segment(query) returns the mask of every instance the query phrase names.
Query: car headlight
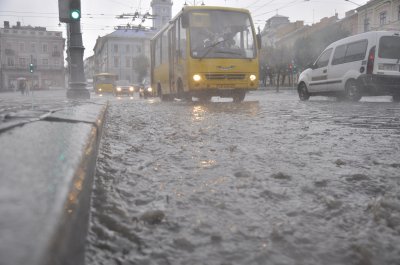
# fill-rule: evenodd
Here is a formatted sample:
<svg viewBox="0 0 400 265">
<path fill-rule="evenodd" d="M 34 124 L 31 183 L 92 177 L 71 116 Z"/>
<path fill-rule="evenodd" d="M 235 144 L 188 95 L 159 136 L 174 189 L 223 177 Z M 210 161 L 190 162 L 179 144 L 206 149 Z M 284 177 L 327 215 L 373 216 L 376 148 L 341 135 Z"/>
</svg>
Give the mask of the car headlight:
<svg viewBox="0 0 400 265">
<path fill-rule="evenodd" d="M 152 87 L 148 87 L 147 90 L 148 92 L 152 92 Z"/>
<path fill-rule="evenodd" d="M 120 92 L 121 91 L 121 87 L 117 87 L 117 91 Z"/>
<path fill-rule="evenodd" d="M 249 75 L 251 76 L 249 77 L 251 81 L 255 81 L 256 79 L 256 75 L 252 74 L 253 75 Z"/>
<path fill-rule="evenodd" d="M 98 91 L 102 91 L 101 87 L 100 89 L 99 87 Z"/>
<path fill-rule="evenodd" d="M 199 74 L 195 74 L 194 76 L 193 74 L 193 79 L 195 82 L 199 82 L 201 80 L 201 76 Z"/>
<path fill-rule="evenodd" d="M 135 88 L 131 87 L 130 86 L 129 91 L 133 92 L 135 90 L 133 89 Z"/>
</svg>

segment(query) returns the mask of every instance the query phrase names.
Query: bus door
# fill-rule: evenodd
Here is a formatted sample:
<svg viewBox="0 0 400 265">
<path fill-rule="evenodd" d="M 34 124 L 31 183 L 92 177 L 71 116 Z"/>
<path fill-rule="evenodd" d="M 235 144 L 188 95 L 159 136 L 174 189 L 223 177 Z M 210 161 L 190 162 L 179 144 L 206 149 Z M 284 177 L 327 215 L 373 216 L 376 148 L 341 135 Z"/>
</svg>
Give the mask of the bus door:
<svg viewBox="0 0 400 265">
<path fill-rule="evenodd" d="M 172 94 L 177 92 L 176 87 L 175 66 L 178 60 L 177 58 L 176 47 L 176 25 L 175 25 L 169 30 L 168 34 L 169 50 L 169 77 L 170 93 Z"/>
</svg>

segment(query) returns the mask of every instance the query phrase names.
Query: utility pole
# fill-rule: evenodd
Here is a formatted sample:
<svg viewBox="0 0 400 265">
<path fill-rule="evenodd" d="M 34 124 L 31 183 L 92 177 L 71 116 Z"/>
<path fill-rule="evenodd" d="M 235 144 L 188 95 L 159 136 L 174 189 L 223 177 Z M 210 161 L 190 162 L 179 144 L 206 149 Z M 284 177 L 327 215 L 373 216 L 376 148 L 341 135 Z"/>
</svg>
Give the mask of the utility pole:
<svg viewBox="0 0 400 265">
<path fill-rule="evenodd" d="M 70 99 L 90 99 L 90 94 L 86 87 L 86 81 L 84 73 L 83 60 L 84 49 L 82 39 L 80 22 L 81 14 L 81 4 L 80 0 L 58 0 L 59 8 L 59 18 L 60 22 L 67 23 L 67 54 L 68 58 L 69 80 L 69 85 L 66 96 Z"/>
<path fill-rule="evenodd" d="M 80 23 L 79 21 L 77 22 L 72 22 L 67 25 L 68 38 L 69 40 L 68 51 L 69 64 L 68 62 L 69 76 L 69 87 L 67 91 L 67 98 L 72 99 L 90 99 L 90 94 L 86 87 L 86 79 L 84 73 L 83 57 L 84 51 L 84 47 L 82 41 L 82 37 Z"/>
</svg>

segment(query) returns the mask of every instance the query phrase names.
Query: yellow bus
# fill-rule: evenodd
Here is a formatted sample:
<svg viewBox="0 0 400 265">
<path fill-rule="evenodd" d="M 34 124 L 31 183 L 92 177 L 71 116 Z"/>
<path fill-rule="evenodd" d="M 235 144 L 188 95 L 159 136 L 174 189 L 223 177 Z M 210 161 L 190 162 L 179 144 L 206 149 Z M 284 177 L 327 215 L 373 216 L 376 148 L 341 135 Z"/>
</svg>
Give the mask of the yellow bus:
<svg viewBox="0 0 400 265">
<path fill-rule="evenodd" d="M 259 79 L 259 69 L 258 50 L 261 45 L 260 37 L 256 34 L 250 13 L 245 9 L 209 6 L 185 6 L 174 18 L 151 39 L 151 85 L 155 93 L 164 101 L 175 97 L 190 100 L 193 96 L 206 102 L 214 96 L 233 98 L 233 102 L 240 102 L 244 100 L 246 92 L 258 89 Z"/>
<path fill-rule="evenodd" d="M 115 74 L 109 73 L 98 73 L 100 74 L 95 74 L 93 77 L 93 87 L 96 94 L 109 93 L 114 93 L 115 91 L 116 85 L 116 81 L 119 77 Z"/>
</svg>

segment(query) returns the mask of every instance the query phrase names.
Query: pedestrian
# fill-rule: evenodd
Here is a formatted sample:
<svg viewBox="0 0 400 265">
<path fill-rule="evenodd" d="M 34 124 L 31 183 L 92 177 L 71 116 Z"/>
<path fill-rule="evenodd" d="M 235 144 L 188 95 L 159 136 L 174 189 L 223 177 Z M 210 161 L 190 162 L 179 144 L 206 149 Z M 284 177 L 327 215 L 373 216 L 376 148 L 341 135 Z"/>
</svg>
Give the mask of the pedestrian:
<svg viewBox="0 0 400 265">
<path fill-rule="evenodd" d="M 21 93 L 23 96 L 25 93 L 26 85 L 24 81 L 23 80 L 19 80 L 18 85 L 18 89 Z"/>
</svg>

